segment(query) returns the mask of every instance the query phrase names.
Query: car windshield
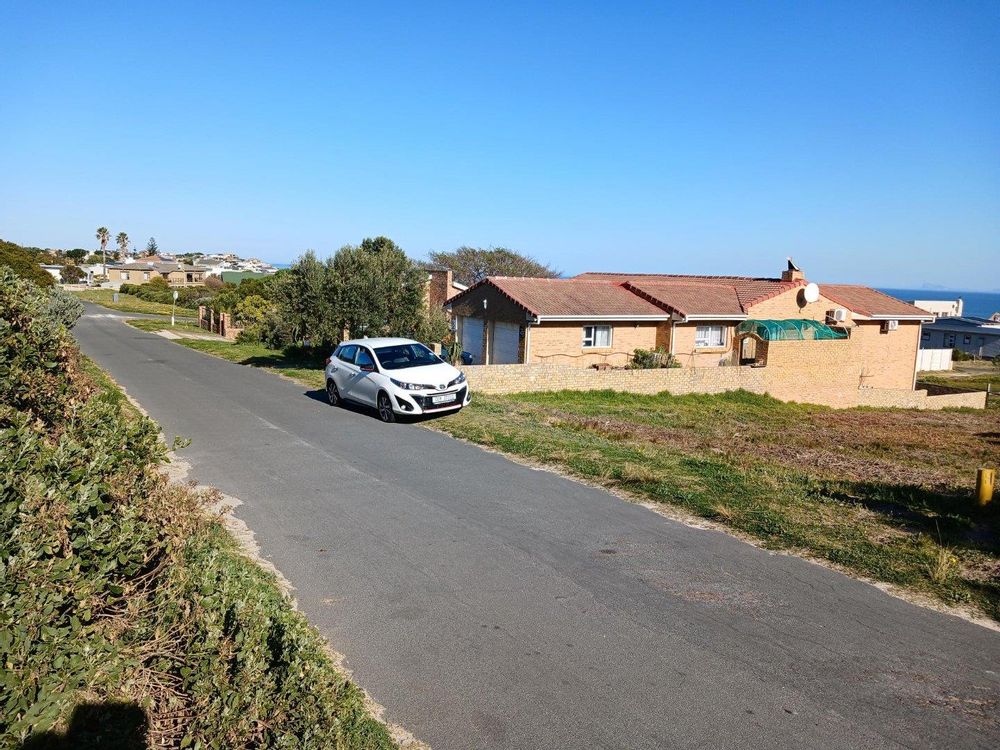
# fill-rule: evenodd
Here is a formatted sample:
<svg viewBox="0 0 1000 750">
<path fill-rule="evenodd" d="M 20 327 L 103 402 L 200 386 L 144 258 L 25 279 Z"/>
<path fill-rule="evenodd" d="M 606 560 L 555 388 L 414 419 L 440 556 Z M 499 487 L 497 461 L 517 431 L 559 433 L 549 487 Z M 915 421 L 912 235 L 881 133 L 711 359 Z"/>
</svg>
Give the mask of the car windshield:
<svg viewBox="0 0 1000 750">
<path fill-rule="evenodd" d="M 375 352 L 383 368 L 387 370 L 392 370 L 439 364 L 443 361 L 424 345 L 416 343 L 375 348 Z"/>
</svg>

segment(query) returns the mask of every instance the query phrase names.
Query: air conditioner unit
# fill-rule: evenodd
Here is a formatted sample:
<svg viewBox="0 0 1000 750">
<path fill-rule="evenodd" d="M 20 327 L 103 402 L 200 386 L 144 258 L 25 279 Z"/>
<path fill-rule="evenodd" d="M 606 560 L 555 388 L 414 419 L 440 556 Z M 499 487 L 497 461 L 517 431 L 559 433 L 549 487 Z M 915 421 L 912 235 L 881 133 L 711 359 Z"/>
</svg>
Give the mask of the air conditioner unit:
<svg viewBox="0 0 1000 750">
<path fill-rule="evenodd" d="M 882 326 L 882 331 L 885 332 L 894 331 L 898 329 L 899 324 L 898 320 L 892 319 L 894 320 L 889 320 L 883 321 Z"/>
<path fill-rule="evenodd" d="M 843 322 L 847 320 L 848 311 L 844 308 L 837 308 L 826 312 L 827 319 L 833 322 Z"/>
</svg>

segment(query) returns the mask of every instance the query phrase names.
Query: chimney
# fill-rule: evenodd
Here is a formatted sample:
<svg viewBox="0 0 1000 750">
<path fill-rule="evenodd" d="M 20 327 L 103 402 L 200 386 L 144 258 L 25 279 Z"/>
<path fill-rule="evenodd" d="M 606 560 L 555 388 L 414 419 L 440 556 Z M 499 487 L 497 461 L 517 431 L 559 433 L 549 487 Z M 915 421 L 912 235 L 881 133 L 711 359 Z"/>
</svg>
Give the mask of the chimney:
<svg viewBox="0 0 1000 750">
<path fill-rule="evenodd" d="M 451 270 L 447 269 L 434 269 L 428 271 L 429 278 L 428 283 L 428 303 L 431 308 L 442 308 L 452 294 L 452 283 L 453 275 Z"/>
<path fill-rule="evenodd" d="M 795 281 L 804 280 L 804 274 L 793 262 L 792 257 L 787 257 L 787 269 L 783 271 L 781 277 L 782 281 Z"/>
</svg>

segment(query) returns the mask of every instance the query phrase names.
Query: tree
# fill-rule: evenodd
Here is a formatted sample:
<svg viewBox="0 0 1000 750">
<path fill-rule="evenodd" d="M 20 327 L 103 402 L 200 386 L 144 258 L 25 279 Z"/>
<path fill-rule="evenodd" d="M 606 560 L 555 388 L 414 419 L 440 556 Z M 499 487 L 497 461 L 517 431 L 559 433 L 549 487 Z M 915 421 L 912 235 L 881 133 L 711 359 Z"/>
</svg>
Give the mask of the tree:
<svg viewBox="0 0 1000 750">
<path fill-rule="evenodd" d="M 76 265 L 71 265 L 71 264 L 64 267 L 61 272 L 61 276 L 64 283 L 77 283 L 86 276 L 83 271 Z"/>
<path fill-rule="evenodd" d="M 334 303 L 337 327 L 349 331 L 351 336 L 372 335 L 414 336 L 423 320 L 426 279 L 424 274 L 395 243 L 385 236 L 364 239 L 359 246 L 344 246 L 327 262 L 328 276 L 328 292 Z"/>
<path fill-rule="evenodd" d="M 150 237 L 148 241 L 146 246 L 145 253 L 148 256 L 156 254 L 158 250 L 158 247 L 156 242 L 155 237 Z"/>
<path fill-rule="evenodd" d="M 64 254 L 66 257 L 78 262 L 82 261 L 88 254 L 87 250 L 80 248 L 75 248 L 71 250 L 67 250 Z"/>
<path fill-rule="evenodd" d="M 470 286 L 488 276 L 522 276 L 544 278 L 556 278 L 560 276 L 560 272 L 528 256 L 506 248 L 477 248 L 462 246 L 451 252 L 437 252 L 433 251 L 428 254 L 430 265 L 451 270 L 456 281 Z"/>
<path fill-rule="evenodd" d="M 288 274 L 277 282 L 276 296 L 285 321 L 291 329 L 293 341 L 309 340 L 313 345 L 323 343 L 332 343 L 338 340 L 332 300 L 328 293 L 327 269 L 317 258 L 313 250 L 309 250 L 291 266 Z"/>
<path fill-rule="evenodd" d="M 98 228 L 95 235 L 100 244 L 100 247 L 102 255 L 102 263 L 106 265 L 106 247 L 110 239 L 110 231 L 105 227 L 103 226 Z"/>
<path fill-rule="evenodd" d="M 116 236 L 116 242 L 118 246 L 120 257 L 125 258 L 128 254 L 129 236 L 123 231 Z"/>
</svg>

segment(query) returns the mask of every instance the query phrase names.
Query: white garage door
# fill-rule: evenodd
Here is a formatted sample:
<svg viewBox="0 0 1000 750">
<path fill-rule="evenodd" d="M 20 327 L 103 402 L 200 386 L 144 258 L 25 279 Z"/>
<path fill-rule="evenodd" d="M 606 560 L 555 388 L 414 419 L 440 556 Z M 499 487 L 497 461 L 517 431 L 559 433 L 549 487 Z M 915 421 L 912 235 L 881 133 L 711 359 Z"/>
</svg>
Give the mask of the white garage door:
<svg viewBox="0 0 1000 750">
<path fill-rule="evenodd" d="M 480 319 L 466 317 L 462 319 L 461 342 L 463 350 L 471 354 L 473 364 L 482 364 L 483 326 L 483 321 Z"/>
<path fill-rule="evenodd" d="M 494 325 L 493 342 L 491 364 L 514 364 L 519 363 L 520 326 L 518 324 L 506 323 L 497 321 Z"/>
</svg>

